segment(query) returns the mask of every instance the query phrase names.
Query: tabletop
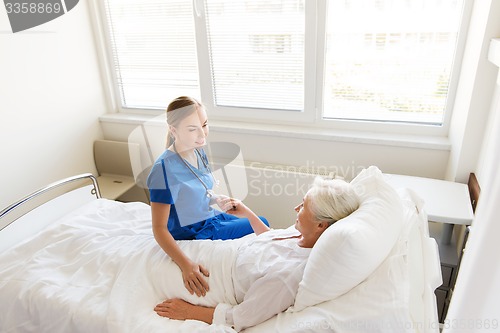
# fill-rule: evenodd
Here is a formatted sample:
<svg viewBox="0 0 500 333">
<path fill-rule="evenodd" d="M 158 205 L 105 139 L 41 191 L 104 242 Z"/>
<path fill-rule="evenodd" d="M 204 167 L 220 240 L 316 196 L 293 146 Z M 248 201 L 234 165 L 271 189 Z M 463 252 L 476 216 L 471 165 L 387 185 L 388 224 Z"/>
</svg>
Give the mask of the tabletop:
<svg viewBox="0 0 500 333">
<path fill-rule="evenodd" d="M 474 217 L 469 195 L 468 186 L 465 184 L 454 182 L 421 177 L 391 174 L 384 174 L 386 181 L 395 188 L 408 188 L 414 190 L 424 201 L 424 208 L 428 216 L 429 221 L 452 224 L 470 225 Z"/>
</svg>

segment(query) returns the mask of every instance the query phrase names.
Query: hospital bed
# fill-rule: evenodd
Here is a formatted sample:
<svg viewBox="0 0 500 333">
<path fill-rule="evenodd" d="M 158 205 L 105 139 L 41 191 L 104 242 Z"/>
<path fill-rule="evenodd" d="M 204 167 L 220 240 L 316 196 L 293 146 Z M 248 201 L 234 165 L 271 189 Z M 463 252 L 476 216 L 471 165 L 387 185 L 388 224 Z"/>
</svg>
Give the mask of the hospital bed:
<svg viewBox="0 0 500 333">
<path fill-rule="evenodd" d="M 151 232 L 150 207 L 142 202 L 125 203 L 100 198 L 98 183 L 91 174 L 84 174 L 56 182 L 31 194 L 0 212 L 0 332 L 234 332 L 233 328 L 194 321 L 177 321 L 158 316 L 152 308 L 166 298 L 178 297 L 208 305 L 228 296 L 231 290 L 231 259 L 220 255 L 222 247 L 236 247 L 255 236 L 249 235 L 240 240 L 218 241 L 179 241 L 180 246 L 187 254 L 210 268 L 218 260 L 218 267 L 228 267 L 219 271 L 212 271 L 209 282 L 211 290 L 203 299 L 189 295 L 183 286 L 178 268 L 157 245 Z M 391 189 L 375 166 L 364 170 L 352 181 L 363 201 L 357 211 L 327 229 L 312 250 L 293 306 L 262 323 L 243 331 L 251 332 L 439 332 L 434 290 L 442 283 L 436 242 L 429 235 L 423 202 L 409 189 Z M 41 198 L 54 192 L 58 194 L 47 199 Z"/>
</svg>

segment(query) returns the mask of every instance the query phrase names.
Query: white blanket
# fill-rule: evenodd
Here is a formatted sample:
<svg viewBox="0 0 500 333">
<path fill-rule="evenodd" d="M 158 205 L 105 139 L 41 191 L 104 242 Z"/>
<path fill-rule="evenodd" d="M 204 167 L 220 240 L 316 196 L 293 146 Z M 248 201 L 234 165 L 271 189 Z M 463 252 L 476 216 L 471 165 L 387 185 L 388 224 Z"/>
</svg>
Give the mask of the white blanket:
<svg viewBox="0 0 500 333">
<path fill-rule="evenodd" d="M 149 206 L 139 203 L 125 204 L 101 199 L 88 204 L 27 242 L 0 255 L 0 332 L 90 332 L 94 333 L 101 332 L 235 332 L 227 328 L 195 321 L 176 321 L 158 316 L 153 310 L 154 306 L 165 299 L 177 297 L 202 305 L 213 306 L 221 302 L 235 304 L 231 272 L 238 244 L 247 240 L 251 235 L 239 240 L 229 241 L 179 241 L 184 252 L 194 260 L 204 265 L 211 272 L 208 281 L 211 289 L 205 297 L 191 296 L 184 286 L 179 268 L 158 246 L 152 235 Z"/>
<path fill-rule="evenodd" d="M 233 332 L 230 328 L 193 321 L 177 321 L 158 316 L 153 310 L 155 305 L 167 298 L 179 297 L 198 304 L 213 306 L 220 302 L 235 304 L 232 276 L 232 268 L 239 245 L 256 236 L 250 235 L 238 240 L 226 241 L 179 241 L 180 246 L 194 260 L 205 265 L 211 273 L 209 279 L 210 291 L 204 299 L 188 294 L 183 284 L 180 271 L 157 244 L 152 235 L 149 206 L 139 203 L 125 204 L 101 199 L 88 204 L 19 246 L 0 255 L 0 333 L 27 332 L 92 332 Z M 392 253 L 371 277 L 343 296 L 298 312 L 285 312 L 245 331 L 252 332 L 375 332 L 398 332 L 407 331 L 436 332 L 430 325 L 437 322 L 434 293 L 437 283 L 406 281 L 407 277 L 427 271 L 439 273 L 439 265 L 428 265 L 438 259 L 436 249 L 428 249 L 428 254 L 422 257 L 422 247 L 431 240 L 420 228 L 426 226 L 425 213 L 411 218 L 421 227 L 412 228 L 416 233 L 414 241 L 402 239 Z M 409 306 L 413 307 L 412 316 L 418 326 L 402 330 L 399 325 Z M 408 212 L 415 214 L 415 204 L 410 204 Z M 425 311 L 426 318 L 413 315 Z M 417 302 L 411 301 L 411 290 Z M 428 259 L 434 256 L 434 261 Z"/>
</svg>

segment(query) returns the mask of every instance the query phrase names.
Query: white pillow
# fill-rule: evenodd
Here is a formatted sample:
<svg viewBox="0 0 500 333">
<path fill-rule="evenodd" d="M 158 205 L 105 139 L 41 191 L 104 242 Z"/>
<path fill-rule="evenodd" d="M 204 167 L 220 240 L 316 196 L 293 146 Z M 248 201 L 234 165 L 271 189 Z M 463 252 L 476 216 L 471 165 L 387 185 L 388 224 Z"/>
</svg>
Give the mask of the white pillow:
<svg viewBox="0 0 500 333">
<path fill-rule="evenodd" d="M 396 191 L 385 181 L 381 172 L 377 167 L 372 166 L 362 171 L 351 181 L 361 200 L 360 208 L 347 217 L 338 221 L 326 230 L 317 241 L 310 254 L 292 311 L 299 311 L 309 306 L 315 305 L 325 301 L 334 299 L 344 294 L 367 278 L 385 259 L 397 241 L 403 225 L 403 205 Z"/>
</svg>

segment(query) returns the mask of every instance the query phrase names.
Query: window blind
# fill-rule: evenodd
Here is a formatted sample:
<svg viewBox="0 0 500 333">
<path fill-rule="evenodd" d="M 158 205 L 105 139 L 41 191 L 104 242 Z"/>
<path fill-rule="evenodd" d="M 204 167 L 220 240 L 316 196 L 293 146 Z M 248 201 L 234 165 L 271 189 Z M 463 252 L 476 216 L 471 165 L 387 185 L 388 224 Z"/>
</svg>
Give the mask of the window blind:
<svg viewBox="0 0 500 333">
<path fill-rule="evenodd" d="M 324 101 L 323 118 L 335 118 L 410 122 L 442 124 L 448 95 L 451 74 L 463 4 L 461 0 L 447 0 L 435 1 L 413 0 L 398 1 L 330 0 L 328 4 L 327 23 L 327 47 L 325 59 Z"/>
<path fill-rule="evenodd" d="M 141 108 L 164 109 L 172 99 L 182 95 L 188 95 L 199 98 L 200 94 L 192 0 L 105 0 L 105 8 L 110 35 L 114 69 L 123 108 Z"/>
<path fill-rule="evenodd" d="M 205 0 L 206 20 L 214 98 L 215 104 L 221 106 L 286 110 L 303 110 L 304 102 L 304 39 L 305 27 L 304 0 L 283 0 L 277 1 L 251 0 Z"/>
</svg>

